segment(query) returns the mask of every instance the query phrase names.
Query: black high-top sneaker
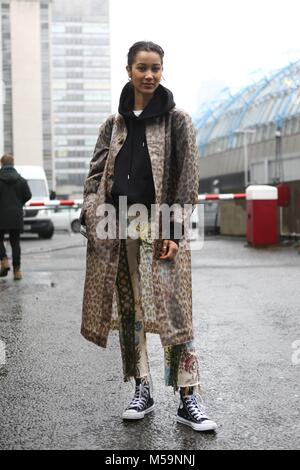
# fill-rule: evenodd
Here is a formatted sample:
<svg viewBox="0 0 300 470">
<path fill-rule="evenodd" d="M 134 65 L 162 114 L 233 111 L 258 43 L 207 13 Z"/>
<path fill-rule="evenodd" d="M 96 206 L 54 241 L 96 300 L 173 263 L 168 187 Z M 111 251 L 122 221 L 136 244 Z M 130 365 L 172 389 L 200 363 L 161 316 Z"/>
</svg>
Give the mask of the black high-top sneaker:
<svg viewBox="0 0 300 470">
<path fill-rule="evenodd" d="M 154 408 L 154 402 L 150 392 L 150 387 L 149 383 L 143 381 L 136 378 L 135 394 L 129 405 L 123 413 L 122 418 L 128 420 L 136 420 L 144 418 L 145 414 L 150 413 Z"/>
<path fill-rule="evenodd" d="M 194 393 L 189 395 L 183 396 L 180 390 L 180 402 L 177 414 L 177 422 L 184 424 L 192 428 L 197 431 L 205 431 L 214 430 L 217 428 L 217 424 L 209 418 L 206 414 L 204 406 L 200 402 L 199 397 Z"/>
</svg>

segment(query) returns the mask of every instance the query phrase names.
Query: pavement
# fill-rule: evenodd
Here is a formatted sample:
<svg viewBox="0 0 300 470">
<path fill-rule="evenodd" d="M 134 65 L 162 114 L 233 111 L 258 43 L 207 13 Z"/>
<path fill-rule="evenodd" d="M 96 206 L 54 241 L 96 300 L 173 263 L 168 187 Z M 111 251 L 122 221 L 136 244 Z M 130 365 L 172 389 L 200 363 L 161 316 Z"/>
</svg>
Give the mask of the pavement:
<svg viewBox="0 0 300 470">
<path fill-rule="evenodd" d="M 255 249 L 248 247 L 244 239 L 207 238 L 202 249 L 193 253 L 193 291 L 195 342 L 199 352 L 202 380 L 202 394 L 208 413 L 218 424 L 217 433 L 198 433 L 176 422 L 178 398 L 163 382 L 163 353 L 158 335 L 148 335 L 149 353 L 154 387 L 155 411 L 137 423 L 123 422 L 120 415 L 134 391 L 131 383 L 123 384 L 117 332 L 110 333 L 108 348 L 104 350 L 86 341 L 80 334 L 81 308 L 85 268 L 85 240 L 81 235 L 55 234 L 52 240 L 22 239 L 22 261 L 23 281 L 13 282 L 11 274 L 0 281 L 0 449 L 58 449 L 153 450 L 300 449 L 300 330 L 299 326 L 300 288 L 300 257 L 294 246 Z"/>
</svg>

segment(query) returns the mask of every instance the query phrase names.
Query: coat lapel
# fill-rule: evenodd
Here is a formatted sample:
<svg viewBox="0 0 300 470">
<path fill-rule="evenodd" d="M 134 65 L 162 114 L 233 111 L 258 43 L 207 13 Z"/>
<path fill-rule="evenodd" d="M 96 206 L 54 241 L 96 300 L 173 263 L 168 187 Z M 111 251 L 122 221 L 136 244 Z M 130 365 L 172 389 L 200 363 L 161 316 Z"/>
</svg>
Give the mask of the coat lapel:
<svg viewBox="0 0 300 470">
<path fill-rule="evenodd" d="M 107 165 L 107 194 L 110 195 L 112 190 L 114 174 L 114 167 L 116 158 L 120 150 L 124 144 L 127 137 L 127 130 L 126 125 L 124 119 L 120 114 L 116 114 L 114 125 L 112 131 L 111 141 L 108 158 Z"/>
<path fill-rule="evenodd" d="M 164 169 L 165 147 L 165 139 L 166 135 L 165 130 L 165 118 L 156 118 L 154 122 L 151 123 L 151 126 L 146 126 L 146 137 L 147 143 L 152 169 L 154 183 L 156 196 L 156 203 L 160 205 L 162 198 L 162 192 Z"/>
</svg>

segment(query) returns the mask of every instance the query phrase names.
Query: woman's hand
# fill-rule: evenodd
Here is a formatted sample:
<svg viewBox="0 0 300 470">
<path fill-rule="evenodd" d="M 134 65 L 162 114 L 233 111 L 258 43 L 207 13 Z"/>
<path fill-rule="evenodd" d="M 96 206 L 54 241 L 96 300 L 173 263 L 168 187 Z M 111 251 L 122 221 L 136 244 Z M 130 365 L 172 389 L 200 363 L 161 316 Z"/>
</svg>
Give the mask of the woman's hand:
<svg viewBox="0 0 300 470">
<path fill-rule="evenodd" d="M 169 240 L 163 240 L 162 248 L 161 249 L 160 254 L 160 258 L 158 259 L 164 260 L 173 261 L 175 258 L 179 249 L 177 244 L 173 241 Z"/>
</svg>

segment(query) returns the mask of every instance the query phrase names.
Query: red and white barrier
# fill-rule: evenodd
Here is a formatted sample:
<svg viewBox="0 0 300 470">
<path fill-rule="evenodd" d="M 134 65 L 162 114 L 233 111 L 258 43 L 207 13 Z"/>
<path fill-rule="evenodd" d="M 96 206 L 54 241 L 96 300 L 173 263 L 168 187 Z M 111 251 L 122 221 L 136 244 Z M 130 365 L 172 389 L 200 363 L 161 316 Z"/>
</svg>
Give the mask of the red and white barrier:
<svg viewBox="0 0 300 470">
<path fill-rule="evenodd" d="M 26 203 L 26 207 L 43 207 L 47 206 L 48 207 L 67 206 L 75 206 L 82 205 L 82 200 L 52 200 L 50 201 L 33 201 Z"/>
<path fill-rule="evenodd" d="M 215 193 L 217 194 L 203 194 L 198 196 L 198 202 L 207 201 L 230 200 L 245 199 L 246 199 L 246 194 L 244 193 L 235 193 L 221 194 Z"/>
<path fill-rule="evenodd" d="M 198 202 L 208 201 L 237 200 L 246 199 L 246 193 L 237 193 L 219 194 L 202 194 L 198 196 Z M 82 205 L 83 200 L 53 200 L 48 202 L 40 201 L 33 201 L 26 204 L 26 206 L 34 207 L 45 206 L 49 207 L 50 206 L 73 206 Z"/>
</svg>

